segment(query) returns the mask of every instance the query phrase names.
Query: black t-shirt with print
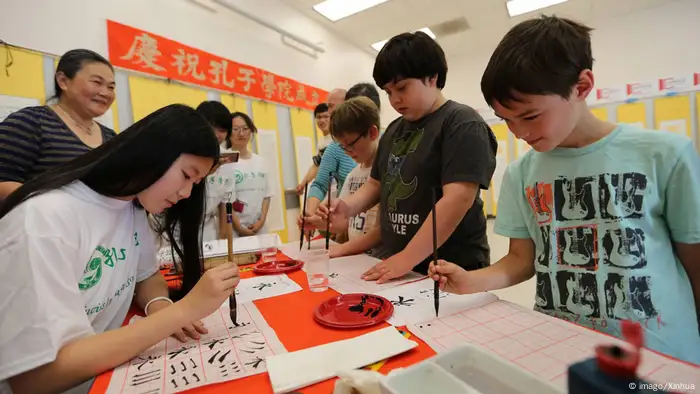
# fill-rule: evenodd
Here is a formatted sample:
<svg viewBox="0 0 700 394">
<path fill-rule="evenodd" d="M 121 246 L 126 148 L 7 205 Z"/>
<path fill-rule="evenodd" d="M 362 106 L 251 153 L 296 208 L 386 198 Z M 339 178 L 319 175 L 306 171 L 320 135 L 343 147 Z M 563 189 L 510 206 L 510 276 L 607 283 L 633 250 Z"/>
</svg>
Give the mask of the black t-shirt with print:
<svg viewBox="0 0 700 394">
<path fill-rule="evenodd" d="M 393 255 L 403 250 L 417 232 L 432 210 L 432 190 L 436 190 L 436 201 L 442 197 L 442 186 L 454 182 L 468 182 L 478 184 L 481 189 L 488 189 L 496 164 L 497 141 L 489 127 L 478 113 L 468 106 L 452 101 L 448 101 L 436 111 L 415 122 L 410 122 L 400 118 L 391 123 L 380 141 L 371 176 L 381 183 L 380 220 L 384 256 Z M 486 232 L 486 221 L 483 211 L 483 202 L 478 193 L 475 201 L 451 236 L 438 250 L 438 257 L 454 263 L 468 270 L 480 268 L 490 264 L 490 252 Z M 425 274 L 432 259 L 432 254 L 415 267 L 414 271 Z"/>
</svg>

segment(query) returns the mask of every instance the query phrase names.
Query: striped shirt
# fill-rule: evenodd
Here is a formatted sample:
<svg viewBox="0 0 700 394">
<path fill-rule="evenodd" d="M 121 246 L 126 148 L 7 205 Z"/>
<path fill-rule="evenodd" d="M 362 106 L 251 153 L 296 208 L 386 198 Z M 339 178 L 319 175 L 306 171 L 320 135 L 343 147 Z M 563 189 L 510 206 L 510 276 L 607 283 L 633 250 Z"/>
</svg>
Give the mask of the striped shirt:
<svg viewBox="0 0 700 394">
<path fill-rule="evenodd" d="M 57 114 L 47 106 L 37 106 L 22 109 L 9 115 L 0 125 L 0 182 L 9 181 L 24 183 L 44 172 L 67 162 L 93 149 L 83 143 L 67 126 Z M 114 131 L 100 124 L 104 143 L 116 135 Z"/>
<path fill-rule="evenodd" d="M 327 147 L 322 157 L 317 175 L 309 191 L 309 197 L 315 197 L 322 201 L 325 198 L 328 190 L 329 182 L 329 173 L 333 171 L 333 175 L 337 182 L 338 186 L 338 190 L 342 190 L 343 184 L 350 171 L 358 164 L 346 154 L 337 142 L 333 141 Z"/>
</svg>

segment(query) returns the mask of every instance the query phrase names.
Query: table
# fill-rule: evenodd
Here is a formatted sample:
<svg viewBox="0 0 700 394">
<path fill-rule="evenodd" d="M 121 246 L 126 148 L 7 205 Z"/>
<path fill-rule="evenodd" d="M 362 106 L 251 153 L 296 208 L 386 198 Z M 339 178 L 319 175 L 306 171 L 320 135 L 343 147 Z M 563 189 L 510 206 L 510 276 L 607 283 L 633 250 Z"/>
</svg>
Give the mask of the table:
<svg viewBox="0 0 700 394">
<path fill-rule="evenodd" d="M 313 318 L 313 312 L 320 303 L 340 294 L 332 289 L 317 294 L 309 290 L 305 272 L 300 270 L 286 274 L 302 287 L 302 291 L 266 299 L 253 301 L 287 350 L 291 352 L 328 343 L 351 338 L 382 328 L 390 326 L 386 323 L 363 329 L 341 330 L 327 328 L 316 323 Z M 273 393 L 267 372 L 260 374 L 228 382 L 200 387 L 186 392 L 188 393 L 227 393 Z M 409 339 L 418 343 L 418 347 L 410 351 L 392 358 L 378 372 L 385 374 L 394 369 L 412 365 L 436 354 L 429 346 L 414 336 Z M 304 394 L 332 393 L 335 379 L 332 379 L 297 391 Z M 105 394 L 111 377 L 111 371 L 97 377 L 89 394 Z M 241 266 L 241 278 L 249 278 L 257 275 L 246 269 L 253 266 Z M 134 314 L 140 314 L 137 308 L 133 307 L 126 319 L 125 325 Z M 279 252 L 278 259 L 288 258 Z"/>
</svg>

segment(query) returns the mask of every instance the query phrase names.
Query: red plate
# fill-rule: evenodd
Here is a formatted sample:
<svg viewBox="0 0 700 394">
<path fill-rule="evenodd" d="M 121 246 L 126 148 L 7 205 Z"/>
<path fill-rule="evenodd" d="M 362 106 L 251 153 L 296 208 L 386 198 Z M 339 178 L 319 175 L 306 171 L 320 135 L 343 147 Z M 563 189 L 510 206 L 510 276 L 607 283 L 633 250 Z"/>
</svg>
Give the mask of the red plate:
<svg viewBox="0 0 700 394">
<path fill-rule="evenodd" d="M 280 260 L 271 262 L 257 264 L 252 270 L 257 274 L 276 274 L 289 272 L 301 269 L 304 263 L 302 261 L 294 260 Z"/>
<path fill-rule="evenodd" d="M 392 316 L 394 309 L 393 304 L 385 298 L 380 296 L 369 294 L 345 294 L 328 300 L 319 305 L 314 312 L 314 318 L 319 324 L 334 328 L 359 328 L 373 326 L 386 320 Z"/>
</svg>

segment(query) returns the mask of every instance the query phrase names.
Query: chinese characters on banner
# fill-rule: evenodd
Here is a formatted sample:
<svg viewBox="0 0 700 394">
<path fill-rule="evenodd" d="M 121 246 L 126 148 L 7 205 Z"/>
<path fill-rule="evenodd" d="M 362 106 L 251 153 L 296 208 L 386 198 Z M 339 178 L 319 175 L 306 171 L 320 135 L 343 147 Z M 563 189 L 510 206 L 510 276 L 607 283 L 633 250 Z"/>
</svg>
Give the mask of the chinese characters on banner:
<svg viewBox="0 0 700 394">
<path fill-rule="evenodd" d="M 109 59 L 114 66 L 221 90 L 258 99 L 306 109 L 314 109 L 317 104 L 326 100 L 328 92 L 266 71 L 258 68 L 231 61 L 159 36 L 108 20 L 107 24 L 109 55 Z"/>
</svg>

